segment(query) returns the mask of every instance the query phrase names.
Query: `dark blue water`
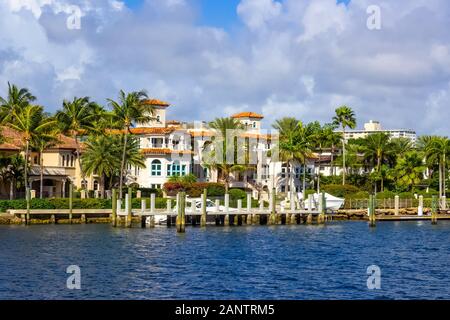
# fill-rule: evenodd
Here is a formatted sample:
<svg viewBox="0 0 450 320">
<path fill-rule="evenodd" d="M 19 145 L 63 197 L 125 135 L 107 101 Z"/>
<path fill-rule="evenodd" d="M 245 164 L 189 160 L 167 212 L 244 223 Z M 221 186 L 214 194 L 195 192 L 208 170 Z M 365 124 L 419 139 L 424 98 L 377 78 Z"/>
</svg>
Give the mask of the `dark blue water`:
<svg viewBox="0 0 450 320">
<path fill-rule="evenodd" d="M 450 299 L 450 281 L 448 274 L 450 263 L 450 222 L 440 222 L 436 227 L 427 222 L 380 222 L 375 229 L 370 229 L 365 222 L 332 222 L 324 226 L 237 227 L 233 228 L 211 227 L 206 229 L 188 228 L 186 235 L 177 235 L 174 228 L 138 229 L 112 228 L 106 225 L 0 226 L 0 299 L 267 299 Z M 70 265 L 79 265 L 81 269 L 81 290 L 66 289 L 66 268 Z M 378 265 L 381 269 L 381 290 L 368 290 L 366 269 L 370 265 Z"/>
</svg>

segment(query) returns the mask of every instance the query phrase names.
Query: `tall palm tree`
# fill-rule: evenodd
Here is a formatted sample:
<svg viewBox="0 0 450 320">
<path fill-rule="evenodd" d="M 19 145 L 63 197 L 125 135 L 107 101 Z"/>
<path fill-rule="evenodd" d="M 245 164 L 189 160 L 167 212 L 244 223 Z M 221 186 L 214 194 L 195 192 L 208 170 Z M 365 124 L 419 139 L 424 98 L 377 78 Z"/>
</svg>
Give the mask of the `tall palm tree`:
<svg viewBox="0 0 450 320">
<path fill-rule="evenodd" d="M 43 199 L 43 178 L 44 168 L 43 155 L 44 151 L 56 145 L 58 141 L 56 137 L 58 133 L 57 130 L 52 130 L 43 135 L 37 135 L 33 137 L 31 141 L 31 145 L 32 149 L 33 149 L 39 153 L 40 178 L 40 198 Z"/>
<path fill-rule="evenodd" d="M 154 107 L 146 102 L 148 95 L 144 90 L 137 92 L 133 92 L 126 94 L 122 89 L 119 94 L 119 100 L 115 101 L 108 98 L 109 104 L 112 108 L 113 118 L 116 124 L 124 130 L 124 139 L 121 164 L 119 178 L 120 176 L 119 191 L 119 197 L 122 198 L 123 177 L 125 169 L 126 159 L 126 153 L 128 141 L 128 136 L 130 132 L 130 128 L 135 124 L 141 124 L 153 120 L 153 115 L 155 111 Z"/>
<path fill-rule="evenodd" d="M 205 159 L 205 164 L 207 167 L 214 168 L 218 171 L 225 185 L 225 192 L 228 193 L 230 181 L 230 177 L 232 173 L 245 171 L 247 168 L 246 164 L 238 163 L 238 151 L 244 152 L 245 146 L 238 146 L 237 143 L 227 141 L 227 130 L 236 130 L 238 133 L 245 128 L 239 120 L 232 118 L 216 118 L 214 121 L 210 122 L 208 126 L 214 133 L 214 142 L 209 142 L 205 143 L 203 151 L 207 153 Z M 233 158 L 231 162 L 228 156 L 227 159 L 227 154 L 231 154 Z"/>
<path fill-rule="evenodd" d="M 318 148 L 319 154 L 319 169 L 317 183 L 317 192 L 320 193 L 320 169 L 323 151 L 326 147 L 331 149 L 331 165 L 333 165 L 333 146 L 338 143 L 340 139 L 339 135 L 334 131 L 336 127 L 332 124 L 326 124 L 316 130 L 318 131 L 315 134 L 315 146 L 317 150 Z M 330 169 L 333 171 L 333 168 Z"/>
<path fill-rule="evenodd" d="M 300 162 L 303 166 L 303 189 L 305 189 L 306 165 L 307 158 L 312 155 L 310 147 L 312 142 L 311 138 L 314 133 L 314 125 L 309 125 L 305 126 L 301 121 L 291 117 L 286 117 L 276 121 L 273 127 L 279 131 L 279 147 L 278 145 L 281 160 L 287 163 L 288 167 L 288 183 L 290 187 L 290 199 L 293 200 L 294 184 L 294 171 L 294 162 Z M 303 195 L 305 195 L 305 190 L 303 190 Z"/>
<path fill-rule="evenodd" d="M 11 85 L 8 81 L 8 94 L 6 98 L 0 97 L 0 122 L 4 123 L 12 121 L 13 111 L 18 112 L 37 99 L 35 96 L 31 94 L 29 90 L 25 88 L 20 88 L 15 85 Z"/>
<path fill-rule="evenodd" d="M 389 158 L 393 154 L 394 146 L 390 140 L 390 134 L 380 132 L 368 135 L 367 137 L 361 140 L 362 145 L 361 146 L 362 151 L 365 162 L 374 169 L 376 174 L 381 177 L 381 191 L 383 191 L 384 182 L 383 178 L 380 174 L 382 166 Z M 375 190 L 377 190 L 376 182 L 375 184 Z"/>
<path fill-rule="evenodd" d="M 105 177 L 111 177 L 120 165 L 120 147 L 112 136 L 105 136 L 99 135 L 101 136 L 90 136 L 85 144 L 85 150 L 83 153 L 82 158 L 83 164 L 88 175 L 96 174 L 100 176 L 100 189 L 101 197 L 104 198 L 105 186 L 106 182 Z"/>
<path fill-rule="evenodd" d="M 80 170 L 82 180 L 80 185 L 83 189 L 85 177 L 85 173 L 82 164 L 80 155 L 81 151 L 79 140 L 80 135 L 85 135 L 86 133 L 96 130 L 94 120 L 96 119 L 96 115 L 93 111 L 96 106 L 96 103 L 90 101 L 89 97 L 84 97 L 80 98 L 74 97 L 72 101 L 64 100 L 63 102 L 62 109 L 57 111 L 55 117 L 60 128 L 63 133 L 71 137 L 75 140 L 76 148 L 76 156 Z"/>
<path fill-rule="evenodd" d="M 427 143 L 421 146 L 424 152 L 425 156 L 429 160 L 426 162 L 437 162 L 439 169 L 439 197 L 445 196 L 447 187 L 446 186 L 447 158 L 450 157 L 450 140 L 446 137 L 437 136 L 433 136 L 425 141 Z"/>
<path fill-rule="evenodd" d="M 342 130 L 342 144 L 343 166 L 343 185 L 345 185 L 346 179 L 346 143 L 345 138 L 346 128 L 354 129 L 356 126 L 356 120 L 354 111 L 349 107 L 344 105 L 340 107 L 335 110 L 336 115 L 333 118 L 333 123 L 338 126 L 341 126 Z"/>
<path fill-rule="evenodd" d="M 28 192 L 29 187 L 28 178 L 28 172 L 30 144 L 32 140 L 40 136 L 43 137 L 52 137 L 52 134 L 48 131 L 56 125 L 56 120 L 46 117 L 43 111 L 43 106 L 29 105 L 20 110 L 14 110 L 13 113 L 14 122 L 7 123 L 8 126 L 22 134 L 22 139 L 25 145 L 25 162 L 26 164 L 24 172 L 24 176 L 26 192 Z"/>
</svg>

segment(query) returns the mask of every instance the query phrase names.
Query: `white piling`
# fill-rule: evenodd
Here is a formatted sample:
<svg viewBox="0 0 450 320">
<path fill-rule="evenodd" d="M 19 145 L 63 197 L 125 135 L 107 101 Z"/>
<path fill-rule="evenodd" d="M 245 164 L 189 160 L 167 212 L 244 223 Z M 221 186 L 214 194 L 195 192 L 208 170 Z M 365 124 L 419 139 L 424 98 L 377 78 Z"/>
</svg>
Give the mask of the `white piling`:
<svg viewBox="0 0 450 320">
<path fill-rule="evenodd" d="M 150 210 L 153 214 L 155 211 L 155 195 L 153 192 L 150 196 Z"/>
<path fill-rule="evenodd" d="M 225 212 L 228 213 L 229 211 L 229 194 L 227 194 L 229 193 L 225 194 L 224 204 L 225 208 Z"/>
</svg>

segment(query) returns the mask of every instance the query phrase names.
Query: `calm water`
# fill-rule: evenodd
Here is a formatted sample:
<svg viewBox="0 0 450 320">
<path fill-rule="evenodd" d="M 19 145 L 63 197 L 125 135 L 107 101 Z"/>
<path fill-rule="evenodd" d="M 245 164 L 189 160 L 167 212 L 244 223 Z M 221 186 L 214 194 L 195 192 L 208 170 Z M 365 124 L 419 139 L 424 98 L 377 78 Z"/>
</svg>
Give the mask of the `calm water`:
<svg viewBox="0 0 450 320">
<path fill-rule="evenodd" d="M 366 222 L 333 222 L 324 227 L 312 226 L 241 227 L 232 228 L 210 227 L 205 230 L 198 228 L 187 228 L 186 235 L 177 235 L 174 228 L 138 229 L 112 228 L 106 225 L 12 226 L 0 226 L 0 299 L 238 299 L 445 299 L 450 299 L 450 281 L 448 274 L 450 263 L 450 222 L 440 222 L 437 227 L 425 222 L 379 223 L 375 230 L 369 229 Z M 66 268 L 70 265 L 80 265 L 82 290 L 66 290 Z M 367 290 L 366 268 L 375 263 L 382 271 L 381 290 Z"/>
</svg>

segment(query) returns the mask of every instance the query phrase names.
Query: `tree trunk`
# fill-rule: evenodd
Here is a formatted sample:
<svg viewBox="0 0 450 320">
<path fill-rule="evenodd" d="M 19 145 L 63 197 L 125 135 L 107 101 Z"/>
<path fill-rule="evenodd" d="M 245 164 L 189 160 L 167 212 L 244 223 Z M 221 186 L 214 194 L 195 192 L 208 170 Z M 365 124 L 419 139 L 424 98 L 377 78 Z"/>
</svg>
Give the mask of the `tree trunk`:
<svg viewBox="0 0 450 320">
<path fill-rule="evenodd" d="M 123 178 L 123 176 L 125 167 L 126 151 L 127 147 L 128 135 L 129 128 L 127 126 L 124 138 L 124 143 L 122 157 L 120 174 L 119 191 L 119 198 L 122 199 Z"/>
<path fill-rule="evenodd" d="M 9 196 L 10 200 L 13 200 L 14 198 L 14 184 L 15 184 L 13 179 L 11 179 L 10 184 Z"/>
<path fill-rule="evenodd" d="M 86 192 L 87 197 L 88 195 L 87 188 L 84 188 L 84 184 L 85 176 L 84 171 L 82 167 L 80 153 L 80 148 L 78 140 L 78 135 L 74 133 L 73 138 L 75 140 L 76 146 L 76 153 L 77 161 L 79 166 L 81 179 L 81 184 L 80 182 L 81 189 L 85 190 Z"/>
<path fill-rule="evenodd" d="M 26 144 L 25 159 L 24 177 L 25 185 L 25 187 L 26 197 L 28 192 L 29 187 L 28 182 L 28 162 L 29 144 L 29 140 L 26 140 Z"/>
<path fill-rule="evenodd" d="M 105 180 L 106 182 L 105 176 L 103 173 L 100 178 L 101 180 L 100 188 L 102 189 L 100 191 L 101 195 L 101 199 L 104 199 L 105 191 Z"/>
<path fill-rule="evenodd" d="M 331 151 L 331 161 L 330 166 L 331 176 L 334 176 L 335 175 L 334 164 L 334 144 L 332 144 Z"/>
<path fill-rule="evenodd" d="M 303 200 L 306 200 L 306 168 L 307 170 L 306 165 L 306 160 L 305 163 L 303 165 L 303 180 L 302 184 L 303 192 Z"/>
<path fill-rule="evenodd" d="M 320 194 L 320 173 L 321 163 L 321 159 L 322 149 L 320 149 L 319 152 L 319 166 L 317 180 L 317 193 Z"/>
<path fill-rule="evenodd" d="M 442 198 L 442 164 L 440 161 L 439 166 L 439 197 Z"/>
<path fill-rule="evenodd" d="M 40 199 L 43 199 L 43 168 L 44 170 L 42 153 L 41 151 L 39 155 L 40 159 Z"/>
<path fill-rule="evenodd" d="M 345 126 L 343 126 L 343 138 L 342 142 L 343 152 L 343 183 L 341 184 L 345 185 L 346 181 L 346 156 L 345 139 Z"/>
</svg>

